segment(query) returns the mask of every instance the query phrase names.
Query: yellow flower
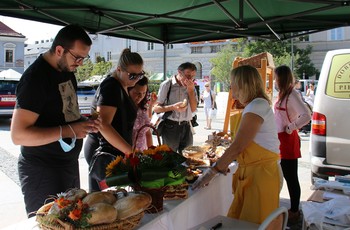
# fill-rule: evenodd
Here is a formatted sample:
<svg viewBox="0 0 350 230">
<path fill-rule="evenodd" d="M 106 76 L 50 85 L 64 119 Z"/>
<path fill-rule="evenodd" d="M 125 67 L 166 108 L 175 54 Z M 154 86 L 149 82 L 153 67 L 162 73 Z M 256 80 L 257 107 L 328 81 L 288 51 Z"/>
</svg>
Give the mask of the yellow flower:
<svg viewBox="0 0 350 230">
<path fill-rule="evenodd" d="M 152 148 L 145 150 L 143 152 L 144 155 L 154 155 L 156 153 L 156 149 L 150 149 Z"/>
<path fill-rule="evenodd" d="M 106 168 L 106 175 L 107 177 L 112 175 L 113 173 L 114 168 L 118 165 L 123 158 L 122 156 L 117 156 L 115 160 L 108 164 L 108 166 Z"/>
<path fill-rule="evenodd" d="M 167 145 L 161 145 L 156 148 L 156 152 L 167 152 L 171 151 L 170 147 Z"/>
</svg>

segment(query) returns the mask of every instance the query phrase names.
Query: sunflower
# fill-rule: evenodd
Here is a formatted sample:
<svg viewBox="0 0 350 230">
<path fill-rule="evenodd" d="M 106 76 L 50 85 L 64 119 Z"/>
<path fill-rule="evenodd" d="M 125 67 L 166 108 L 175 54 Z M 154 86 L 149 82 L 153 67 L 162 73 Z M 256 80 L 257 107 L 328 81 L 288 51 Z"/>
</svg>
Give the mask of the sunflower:
<svg viewBox="0 0 350 230">
<path fill-rule="evenodd" d="M 121 156 L 117 156 L 115 160 L 108 164 L 106 168 L 106 175 L 107 177 L 112 175 L 114 170 L 119 163 L 123 160 L 123 157 Z"/>
</svg>

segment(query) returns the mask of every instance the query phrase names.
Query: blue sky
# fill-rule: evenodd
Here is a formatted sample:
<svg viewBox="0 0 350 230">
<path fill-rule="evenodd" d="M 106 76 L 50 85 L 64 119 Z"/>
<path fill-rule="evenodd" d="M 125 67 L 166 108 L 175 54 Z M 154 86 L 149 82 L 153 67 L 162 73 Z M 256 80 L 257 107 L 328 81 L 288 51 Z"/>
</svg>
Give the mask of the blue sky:
<svg viewBox="0 0 350 230">
<path fill-rule="evenodd" d="M 17 32 L 23 34 L 28 40 L 25 42 L 29 44 L 34 44 L 35 41 L 42 40 L 46 40 L 52 38 L 54 38 L 57 33 L 62 27 L 63 26 L 58 26 L 49 24 L 26 20 L 8 17 L 2 16 L 0 14 L 0 21 L 2 22 Z"/>
</svg>

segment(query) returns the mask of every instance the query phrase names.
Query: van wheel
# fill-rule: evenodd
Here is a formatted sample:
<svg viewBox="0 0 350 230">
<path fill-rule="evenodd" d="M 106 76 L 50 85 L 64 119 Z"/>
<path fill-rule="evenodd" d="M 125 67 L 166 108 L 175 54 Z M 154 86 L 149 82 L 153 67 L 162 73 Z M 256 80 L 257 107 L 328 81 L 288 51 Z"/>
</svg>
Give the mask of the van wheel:
<svg viewBox="0 0 350 230">
<path fill-rule="evenodd" d="M 319 175 L 315 173 L 311 172 L 311 184 L 314 185 L 314 182 L 313 177 L 322 178 L 320 179 L 328 180 L 328 176 L 323 175 Z"/>
</svg>

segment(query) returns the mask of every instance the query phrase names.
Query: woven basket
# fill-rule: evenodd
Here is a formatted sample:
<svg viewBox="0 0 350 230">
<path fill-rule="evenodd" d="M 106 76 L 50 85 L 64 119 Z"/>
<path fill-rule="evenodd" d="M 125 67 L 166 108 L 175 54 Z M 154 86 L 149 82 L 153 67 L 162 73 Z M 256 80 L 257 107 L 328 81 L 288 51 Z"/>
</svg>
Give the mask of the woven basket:
<svg viewBox="0 0 350 230">
<path fill-rule="evenodd" d="M 137 227 L 141 220 L 144 215 L 144 211 L 141 212 L 135 215 L 122 220 L 117 220 L 111 223 L 107 224 L 103 224 L 95 225 L 84 228 L 75 228 L 72 224 L 68 223 L 56 218 L 48 220 L 49 219 L 45 218 L 54 202 L 51 202 L 44 205 L 37 211 L 36 216 L 36 221 L 38 222 L 41 229 L 50 230 L 112 230 L 110 229 L 117 230 L 131 230 Z"/>
<path fill-rule="evenodd" d="M 155 213 L 159 212 L 163 210 L 163 200 L 165 189 L 164 187 L 160 188 L 146 188 L 141 186 L 137 184 L 136 183 L 133 187 L 134 191 L 140 191 L 148 193 L 152 198 L 152 203 L 149 209 L 146 210 L 147 213 Z M 132 149 L 133 154 L 135 154 L 136 150 L 136 141 L 138 138 L 141 130 L 145 128 L 152 128 L 157 137 L 158 145 L 161 145 L 160 137 L 156 129 L 153 125 L 146 124 L 139 128 L 137 132 Z"/>
</svg>

